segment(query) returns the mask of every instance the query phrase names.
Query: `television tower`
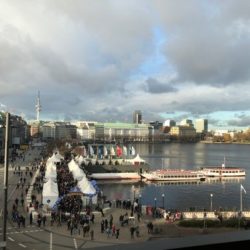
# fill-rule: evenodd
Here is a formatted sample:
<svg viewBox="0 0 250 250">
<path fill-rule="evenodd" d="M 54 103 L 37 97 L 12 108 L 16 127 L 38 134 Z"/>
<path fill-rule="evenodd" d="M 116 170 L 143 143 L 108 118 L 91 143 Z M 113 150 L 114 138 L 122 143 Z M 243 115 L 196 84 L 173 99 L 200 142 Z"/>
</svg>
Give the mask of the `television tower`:
<svg viewBox="0 0 250 250">
<path fill-rule="evenodd" d="M 36 109 L 36 115 L 37 117 L 36 119 L 39 123 L 40 119 L 40 113 L 41 109 L 40 98 L 40 91 L 38 91 L 37 102 L 35 107 Z"/>
</svg>

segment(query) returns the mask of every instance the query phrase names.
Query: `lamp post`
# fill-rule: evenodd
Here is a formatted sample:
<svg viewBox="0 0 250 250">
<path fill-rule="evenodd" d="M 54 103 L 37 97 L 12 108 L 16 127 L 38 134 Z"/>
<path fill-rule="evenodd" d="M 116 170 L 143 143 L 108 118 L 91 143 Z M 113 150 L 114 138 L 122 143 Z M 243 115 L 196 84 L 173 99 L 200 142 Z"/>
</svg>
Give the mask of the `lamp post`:
<svg viewBox="0 0 250 250">
<path fill-rule="evenodd" d="M 7 217 L 7 205 L 8 187 L 8 166 L 9 160 L 8 162 L 9 150 L 9 127 L 10 119 L 10 115 L 7 111 L 6 115 L 5 134 L 5 142 L 4 161 L 4 183 L 3 187 L 4 195 L 3 214 L 3 231 L 2 238 L 3 240 L 1 245 L 3 250 L 7 249 L 6 248 L 6 241 Z"/>
<path fill-rule="evenodd" d="M 131 209 L 131 214 L 133 217 L 134 212 L 134 208 L 135 196 L 135 187 L 136 186 L 132 185 L 133 197 L 133 199 Z"/>
<path fill-rule="evenodd" d="M 213 194 L 211 192 L 210 197 L 210 211 L 213 211 L 213 203 L 211 202 L 213 202 L 212 198 L 213 200 Z"/>
<path fill-rule="evenodd" d="M 138 200 L 139 205 L 138 203 L 139 209 L 140 214 L 141 212 L 141 208 L 142 204 L 141 203 L 141 199 L 142 195 L 140 194 L 139 194 L 139 202 Z"/>
<path fill-rule="evenodd" d="M 139 195 L 139 205 L 141 205 L 141 199 L 142 195 L 140 193 Z"/>
<path fill-rule="evenodd" d="M 156 217 L 156 206 L 157 198 L 155 196 L 154 201 L 154 217 Z"/>
<path fill-rule="evenodd" d="M 164 202 L 165 194 L 163 192 L 162 197 L 162 208 L 165 209 L 165 203 Z"/>
</svg>

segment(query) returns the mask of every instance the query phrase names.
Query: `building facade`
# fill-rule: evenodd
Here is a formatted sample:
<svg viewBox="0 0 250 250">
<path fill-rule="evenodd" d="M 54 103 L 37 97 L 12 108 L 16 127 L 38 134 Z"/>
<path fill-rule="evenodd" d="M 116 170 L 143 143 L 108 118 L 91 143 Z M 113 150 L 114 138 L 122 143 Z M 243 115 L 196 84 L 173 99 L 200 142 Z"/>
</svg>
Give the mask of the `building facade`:
<svg viewBox="0 0 250 250">
<path fill-rule="evenodd" d="M 76 131 L 78 141 L 79 140 L 94 140 L 95 138 L 95 124 L 98 122 L 90 121 L 80 121 L 73 124 L 76 126 Z"/>
<path fill-rule="evenodd" d="M 120 123 L 97 123 L 95 126 L 96 131 L 95 134 L 95 138 L 98 140 L 110 141 L 117 140 L 138 141 L 148 141 L 152 135 L 152 133 L 153 127 L 149 125 L 145 124 L 140 124 Z"/>
<path fill-rule="evenodd" d="M 134 110 L 133 117 L 133 123 L 136 124 L 141 124 L 142 122 L 142 112 L 140 110 L 136 110 L 135 112 Z"/>
<path fill-rule="evenodd" d="M 188 126 L 173 126 L 175 127 L 171 127 L 170 131 L 170 135 L 172 136 L 183 137 L 194 137 L 196 136 L 196 132 L 195 128 Z"/>
<path fill-rule="evenodd" d="M 48 139 L 56 139 L 60 140 L 69 139 L 76 139 L 76 126 L 71 124 L 67 122 L 50 122 L 42 125 L 42 135 L 43 139 L 47 140 Z"/>
<path fill-rule="evenodd" d="M 193 127 L 193 123 L 192 120 L 188 119 L 184 119 L 180 122 L 180 126 L 188 126 Z"/>
<path fill-rule="evenodd" d="M 195 128 L 197 133 L 202 133 L 204 134 L 208 132 L 208 120 L 206 119 L 197 119 L 195 122 Z"/>
</svg>

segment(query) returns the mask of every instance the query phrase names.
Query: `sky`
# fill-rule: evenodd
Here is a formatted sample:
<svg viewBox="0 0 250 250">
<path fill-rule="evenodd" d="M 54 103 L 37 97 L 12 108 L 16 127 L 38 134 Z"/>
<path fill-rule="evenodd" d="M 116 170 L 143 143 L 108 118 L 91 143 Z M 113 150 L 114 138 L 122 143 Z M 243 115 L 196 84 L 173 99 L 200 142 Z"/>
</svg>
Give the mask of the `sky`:
<svg viewBox="0 0 250 250">
<path fill-rule="evenodd" d="M 173 119 L 178 122 L 185 118 L 195 119 L 200 118 L 208 119 L 210 128 L 222 128 L 240 129 L 250 127 L 250 0 L 229 0 L 225 1 L 213 0 L 128 0 L 124 1 L 110 0 L 45 0 L 41 1 L 27 0 L 0 0 L 0 110 L 7 111 L 23 116 L 28 121 L 36 118 L 35 107 L 38 90 L 40 91 L 42 111 L 39 117 L 43 120 L 63 120 L 67 121 L 84 120 L 91 120 L 107 122 L 132 122 L 132 114 L 134 110 L 141 110 L 145 122 L 157 120 L 162 122 L 167 119 Z"/>
</svg>

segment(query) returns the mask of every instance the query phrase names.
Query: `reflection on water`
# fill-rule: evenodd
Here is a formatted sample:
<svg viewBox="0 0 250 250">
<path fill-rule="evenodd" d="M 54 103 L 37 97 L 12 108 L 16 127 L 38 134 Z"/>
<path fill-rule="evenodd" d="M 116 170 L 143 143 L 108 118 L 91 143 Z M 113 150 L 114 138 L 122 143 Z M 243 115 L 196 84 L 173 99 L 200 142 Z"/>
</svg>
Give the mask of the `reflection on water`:
<svg viewBox="0 0 250 250">
<path fill-rule="evenodd" d="M 134 144 L 136 150 L 150 165 L 152 169 L 168 168 L 169 169 L 197 169 L 208 166 L 220 166 L 226 156 L 227 166 L 234 166 L 246 169 L 246 178 L 208 178 L 203 182 L 181 182 L 176 183 L 162 182 L 153 183 L 137 182 L 116 182 L 98 182 L 100 187 L 110 199 L 133 199 L 134 192 L 137 197 L 141 194 L 141 200 L 143 204 L 154 205 L 154 197 L 160 202 L 162 193 L 164 193 L 167 207 L 171 208 L 186 209 L 190 207 L 200 207 L 209 208 L 210 204 L 210 194 L 213 193 L 213 204 L 215 209 L 220 207 L 235 208 L 239 209 L 240 193 L 240 184 L 242 184 L 248 193 L 243 195 L 243 208 L 250 208 L 250 153 L 250 145 L 218 144 L 204 144 L 200 143 L 194 144 L 185 144 L 171 143 L 167 144 Z"/>
</svg>

